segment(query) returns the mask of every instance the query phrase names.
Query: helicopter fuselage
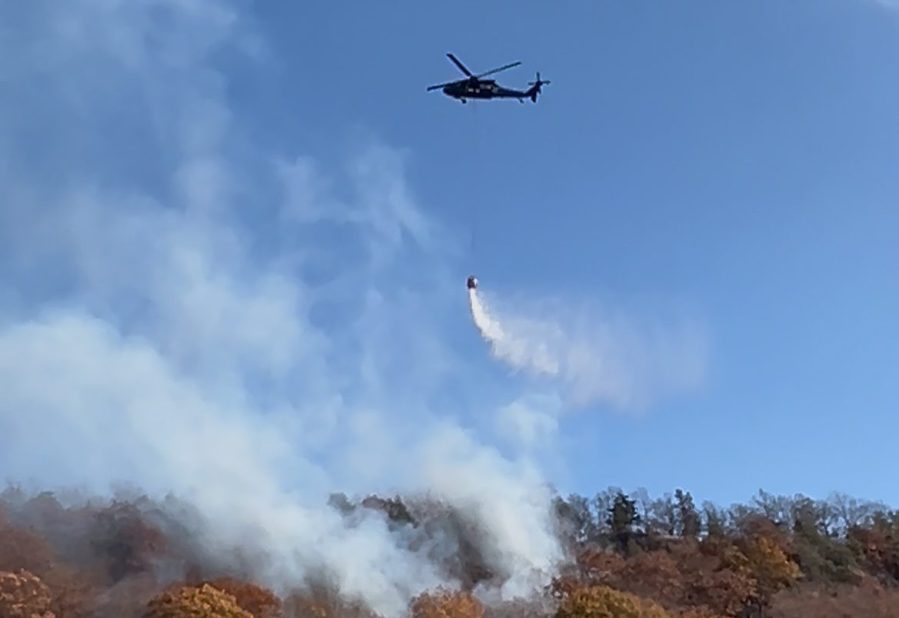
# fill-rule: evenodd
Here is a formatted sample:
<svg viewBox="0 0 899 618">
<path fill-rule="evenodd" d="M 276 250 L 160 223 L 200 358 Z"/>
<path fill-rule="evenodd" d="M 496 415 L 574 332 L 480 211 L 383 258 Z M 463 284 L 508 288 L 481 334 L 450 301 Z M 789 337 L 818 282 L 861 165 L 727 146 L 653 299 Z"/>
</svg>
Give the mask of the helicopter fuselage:
<svg viewBox="0 0 899 618">
<path fill-rule="evenodd" d="M 442 88 L 443 93 L 450 97 L 464 101 L 470 99 L 515 98 L 521 99 L 531 96 L 527 92 L 510 89 L 505 88 L 496 84 L 495 80 L 481 80 L 477 81 L 467 80 L 461 80 L 447 85 Z"/>
</svg>

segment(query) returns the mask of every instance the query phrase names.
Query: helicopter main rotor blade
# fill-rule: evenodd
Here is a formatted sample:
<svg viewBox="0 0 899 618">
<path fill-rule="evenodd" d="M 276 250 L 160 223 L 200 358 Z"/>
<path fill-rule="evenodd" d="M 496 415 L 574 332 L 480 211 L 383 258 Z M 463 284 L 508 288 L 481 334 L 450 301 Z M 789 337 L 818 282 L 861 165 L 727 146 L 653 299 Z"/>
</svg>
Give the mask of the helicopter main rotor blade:
<svg viewBox="0 0 899 618">
<path fill-rule="evenodd" d="M 447 55 L 450 59 L 465 75 L 469 77 L 473 77 L 473 75 L 455 56 L 451 53 L 447 53 Z"/>
<path fill-rule="evenodd" d="M 427 91 L 432 91 L 458 82 L 454 81 L 452 82 L 448 82 L 431 86 L 427 88 Z"/>
<path fill-rule="evenodd" d="M 489 71 L 481 74 L 476 77 L 480 78 L 517 66 L 521 64 L 520 60 L 519 62 L 515 62 Z"/>
</svg>

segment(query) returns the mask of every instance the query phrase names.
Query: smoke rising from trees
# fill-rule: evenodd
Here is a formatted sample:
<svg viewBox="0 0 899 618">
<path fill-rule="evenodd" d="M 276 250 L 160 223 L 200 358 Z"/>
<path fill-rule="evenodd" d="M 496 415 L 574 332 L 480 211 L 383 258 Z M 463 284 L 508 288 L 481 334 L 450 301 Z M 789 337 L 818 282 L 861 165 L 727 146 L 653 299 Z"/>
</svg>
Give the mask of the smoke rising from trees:
<svg viewBox="0 0 899 618">
<path fill-rule="evenodd" d="M 0 8 L 11 35 L 0 44 L 13 113 L 0 120 L 0 177 L 7 192 L 0 221 L 0 469 L 28 492 L 79 490 L 81 497 L 48 515 L 68 520 L 65 507 L 84 514 L 73 526 L 91 526 L 97 507 L 121 484 L 137 488 L 137 514 L 112 514 L 103 524 L 139 535 L 148 516 L 174 550 L 172 558 L 157 556 L 152 533 L 145 549 L 155 566 L 137 570 L 177 581 L 195 568 L 240 575 L 281 592 L 317 578 L 383 616 L 397 616 L 415 596 L 440 584 L 459 588 L 467 577 L 453 557 L 476 545 L 476 561 L 490 576 L 477 582 L 502 598 L 536 593 L 564 556 L 553 527 L 551 496 L 535 466 L 508 457 L 432 403 L 447 378 L 466 381 L 465 367 L 438 335 L 458 293 L 444 252 L 451 238 L 424 214 L 407 184 L 402 153 L 374 142 L 355 146 L 342 167 L 326 167 L 295 146 L 277 155 L 242 132 L 242 120 L 227 98 L 227 77 L 212 60 L 220 52 L 236 53 L 251 63 L 265 55 L 265 46 L 234 2 L 162 0 L 142 4 L 80 0 L 63 4 L 40 0 Z M 436 508 L 453 514 L 422 528 L 397 528 L 376 509 L 355 510 L 350 516 L 326 505 L 334 490 L 431 495 Z M 113 578 L 112 588 L 141 585 L 139 580 Z M 63 538 L 60 550 L 92 556 L 86 547 L 72 549 Z M 70 529 L 71 538 L 97 540 L 93 533 Z M 20 127 L 45 127 L 37 141 Z M 66 534 L 48 524 L 46 534 L 55 539 Z"/>
</svg>

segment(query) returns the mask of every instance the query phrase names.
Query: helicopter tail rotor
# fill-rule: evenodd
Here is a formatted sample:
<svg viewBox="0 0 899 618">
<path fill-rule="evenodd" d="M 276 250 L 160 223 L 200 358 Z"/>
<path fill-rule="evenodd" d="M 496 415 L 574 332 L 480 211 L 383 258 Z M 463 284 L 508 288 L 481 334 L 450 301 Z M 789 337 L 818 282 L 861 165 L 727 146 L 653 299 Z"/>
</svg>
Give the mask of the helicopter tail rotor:
<svg viewBox="0 0 899 618">
<path fill-rule="evenodd" d="M 547 80 L 541 80 L 539 71 L 536 74 L 536 81 L 528 82 L 531 87 L 528 91 L 528 94 L 533 102 L 536 103 L 538 94 L 541 92 L 542 85 L 552 83 Z"/>
</svg>

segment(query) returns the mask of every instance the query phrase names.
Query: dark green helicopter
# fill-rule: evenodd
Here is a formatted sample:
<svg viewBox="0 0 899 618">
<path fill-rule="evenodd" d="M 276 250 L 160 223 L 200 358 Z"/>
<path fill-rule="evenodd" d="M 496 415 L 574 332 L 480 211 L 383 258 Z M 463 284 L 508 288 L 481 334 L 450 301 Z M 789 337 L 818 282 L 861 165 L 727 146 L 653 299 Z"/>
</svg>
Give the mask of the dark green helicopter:
<svg viewBox="0 0 899 618">
<path fill-rule="evenodd" d="M 541 86 L 551 82 L 541 80 L 539 72 L 536 73 L 536 82 L 529 82 L 530 88 L 525 91 L 510 89 L 500 86 L 493 80 L 487 80 L 482 78 L 495 73 L 520 65 L 521 62 L 512 63 L 475 76 L 451 53 L 446 53 L 450 59 L 468 78 L 427 87 L 428 91 L 442 89 L 443 93 L 464 103 L 469 99 L 515 98 L 523 103 L 524 98 L 529 98 L 536 104 L 538 94 L 541 92 Z"/>
</svg>

